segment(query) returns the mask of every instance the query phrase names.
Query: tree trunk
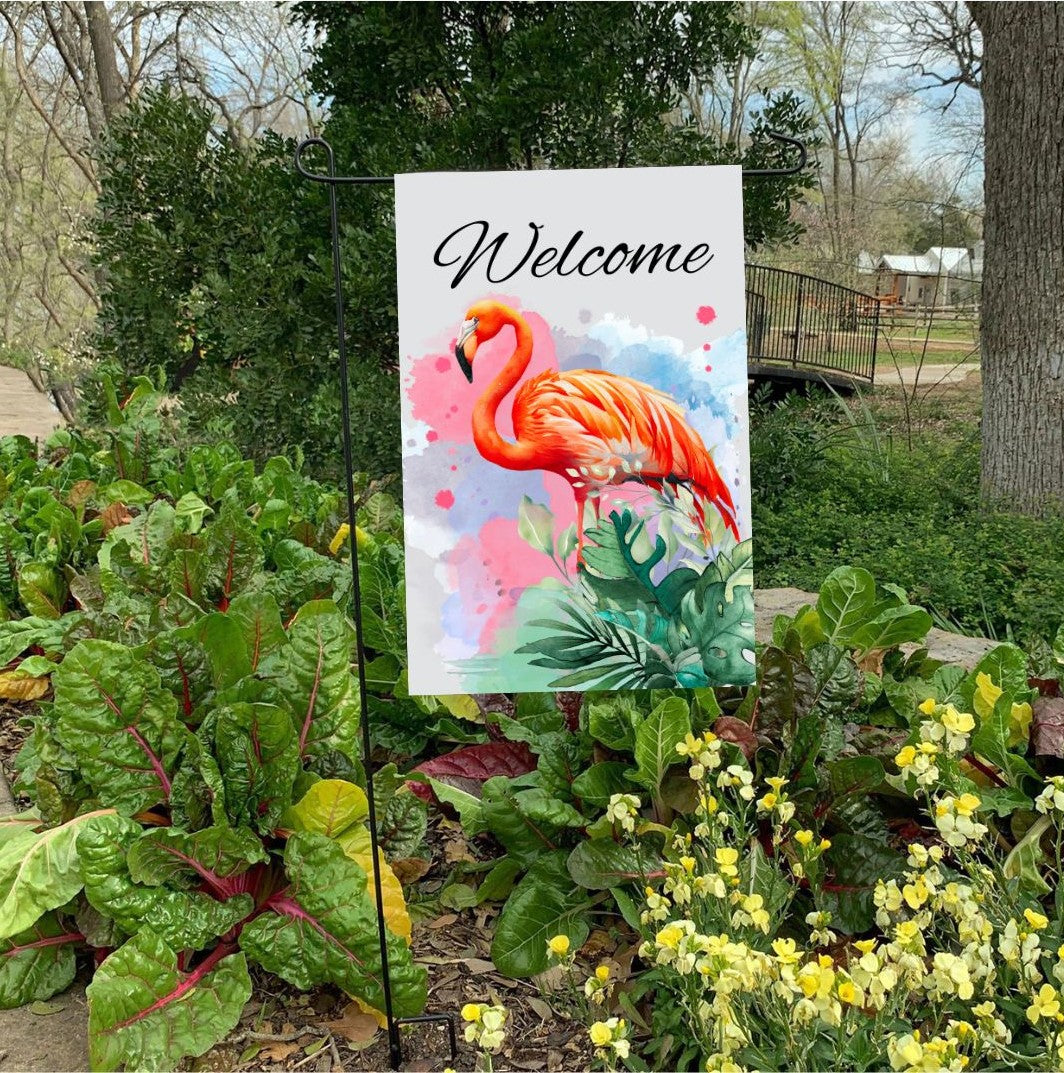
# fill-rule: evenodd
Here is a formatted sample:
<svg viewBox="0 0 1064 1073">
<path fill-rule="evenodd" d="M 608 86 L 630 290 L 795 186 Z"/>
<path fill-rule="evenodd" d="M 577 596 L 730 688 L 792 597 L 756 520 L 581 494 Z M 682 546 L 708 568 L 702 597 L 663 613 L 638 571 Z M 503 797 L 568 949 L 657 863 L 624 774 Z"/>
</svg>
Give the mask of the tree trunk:
<svg viewBox="0 0 1064 1073">
<path fill-rule="evenodd" d="M 86 21 L 105 120 L 109 124 L 125 104 L 125 87 L 118 69 L 114 36 L 110 20 L 104 0 L 85 0 Z"/>
<path fill-rule="evenodd" d="M 984 406 L 982 433 L 982 485 L 988 503 L 1035 516 L 1064 506 L 1064 119 L 1064 3 L 973 2 L 968 5 L 981 30 L 984 42 L 983 93 L 986 138 L 985 183 L 985 245 L 981 329 Z"/>
</svg>

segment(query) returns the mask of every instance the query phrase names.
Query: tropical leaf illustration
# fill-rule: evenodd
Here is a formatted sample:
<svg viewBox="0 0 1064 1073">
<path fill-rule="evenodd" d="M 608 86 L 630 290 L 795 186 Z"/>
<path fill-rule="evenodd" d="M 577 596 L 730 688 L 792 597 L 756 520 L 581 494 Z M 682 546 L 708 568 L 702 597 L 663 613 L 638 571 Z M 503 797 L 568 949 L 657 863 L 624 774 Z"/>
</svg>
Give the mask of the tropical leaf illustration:
<svg viewBox="0 0 1064 1073">
<path fill-rule="evenodd" d="M 551 688 L 614 689 L 637 688 L 666 688 L 675 682 L 675 676 L 664 654 L 655 653 L 646 640 L 637 634 L 574 603 L 561 605 L 560 609 L 569 619 L 535 619 L 530 625 L 552 631 L 551 635 L 523 646 L 518 652 L 537 656 L 530 662 L 534 665 L 568 672 L 551 683 Z"/>
<path fill-rule="evenodd" d="M 658 530 L 652 533 L 646 522 L 628 506 L 615 510 L 587 530 L 578 582 L 568 587 L 557 601 L 559 616 L 537 619 L 528 624 L 546 633 L 518 649 L 534 665 L 564 672 L 549 685 L 557 689 L 687 688 L 746 683 L 753 677 L 753 581 L 751 541 L 724 540 L 711 561 L 703 543 L 701 564 L 686 554 L 694 541 L 675 519 L 662 526 L 663 514 L 657 514 Z M 534 510 L 525 516 L 543 523 L 547 519 Z"/>
</svg>

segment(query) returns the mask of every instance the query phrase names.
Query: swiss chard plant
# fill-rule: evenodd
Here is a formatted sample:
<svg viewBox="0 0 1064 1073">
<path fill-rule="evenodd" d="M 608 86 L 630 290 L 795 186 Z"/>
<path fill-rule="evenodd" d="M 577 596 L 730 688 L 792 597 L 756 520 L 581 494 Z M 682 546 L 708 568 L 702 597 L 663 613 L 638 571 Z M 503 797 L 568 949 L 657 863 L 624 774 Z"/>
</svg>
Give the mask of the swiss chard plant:
<svg viewBox="0 0 1064 1073">
<path fill-rule="evenodd" d="M 300 988 L 331 982 L 373 1009 L 383 1008 L 382 973 L 373 896 L 367 808 L 356 741 L 357 691 L 351 669 L 352 630 L 331 601 L 305 603 L 286 626 L 272 595 L 254 592 L 233 598 L 225 614 L 214 611 L 138 646 L 91 638 L 77 641 L 51 671 L 54 701 L 42 705 L 31 736 L 18 759 L 18 788 L 34 802 L 33 809 L 0 822 L 0 937 L 5 955 L 0 973 L 0 1003 L 9 1006 L 47 997 L 71 982 L 76 949 L 92 948 L 99 966 L 88 989 L 90 1057 L 94 1069 L 171 1068 L 185 1056 L 202 1054 L 235 1026 L 252 989 L 248 965 L 255 964 Z M 421 1011 L 426 979 L 409 951 L 410 924 L 399 882 L 381 857 L 394 1009 L 403 1015 Z M 425 825 L 411 820 L 411 793 L 391 780 L 382 785 L 382 822 L 407 833 L 389 847 L 401 856 L 413 853 Z M 46 670 L 42 657 L 31 657 L 30 671 Z"/>
</svg>

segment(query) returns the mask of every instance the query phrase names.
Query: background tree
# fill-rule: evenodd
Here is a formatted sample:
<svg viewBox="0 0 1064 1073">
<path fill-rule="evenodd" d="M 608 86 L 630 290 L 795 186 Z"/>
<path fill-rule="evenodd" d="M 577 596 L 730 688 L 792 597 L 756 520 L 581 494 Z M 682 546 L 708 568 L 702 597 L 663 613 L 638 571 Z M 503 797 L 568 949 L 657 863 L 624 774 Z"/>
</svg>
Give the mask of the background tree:
<svg viewBox="0 0 1064 1073">
<path fill-rule="evenodd" d="M 87 263 L 84 225 L 100 187 L 96 158 L 111 121 L 148 86 L 173 85 L 208 103 L 213 119 L 234 137 L 252 138 L 271 128 L 300 133 L 314 127 L 321 110 L 302 76 L 306 56 L 302 31 L 291 24 L 286 9 L 273 4 L 193 3 L 12 2 L 0 0 L 0 136 L 5 148 L 0 189 L 0 303 L 0 361 L 25 368 L 41 391 L 49 387 L 65 415 L 71 419 L 76 399 L 70 381 L 90 363 L 86 341 L 98 304 L 100 280 Z"/>
<path fill-rule="evenodd" d="M 969 4 L 983 37 L 982 88 L 986 127 L 985 198 L 985 253 L 982 322 L 982 358 L 984 401 L 981 480 L 988 499 L 1019 512 L 1037 514 L 1064 508 L 1064 197 L 1064 103 L 1060 90 L 1064 82 L 1064 4 L 1003 2 Z"/>
<path fill-rule="evenodd" d="M 891 136 L 890 119 L 897 106 L 897 90 L 885 78 L 881 63 L 882 7 L 878 4 L 820 0 L 816 2 L 779 4 L 776 14 L 780 51 L 785 60 L 784 74 L 810 103 L 819 140 L 818 189 L 824 245 L 820 259 L 833 267 L 835 275 L 852 284 L 858 252 L 867 244 L 868 194 L 879 190 L 884 172 L 897 164 L 903 150 L 897 138 Z"/>
</svg>

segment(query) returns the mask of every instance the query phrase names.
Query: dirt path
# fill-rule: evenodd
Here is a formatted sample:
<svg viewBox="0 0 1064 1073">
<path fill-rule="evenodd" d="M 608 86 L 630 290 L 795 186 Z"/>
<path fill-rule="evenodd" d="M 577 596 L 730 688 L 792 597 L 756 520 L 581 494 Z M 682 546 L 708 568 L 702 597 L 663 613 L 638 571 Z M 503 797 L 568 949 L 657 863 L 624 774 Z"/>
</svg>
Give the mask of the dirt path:
<svg viewBox="0 0 1064 1073">
<path fill-rule="evenodd" d="M 63 425 L 63 419 L 48 397 L 37 391 L 23 371 L 0 365 L 0 436 L 13 435 L 24 435 L 32 439 L 46 439 L 56 427 Z"/>
<path fill-rule="evenodd" d="M 896 386 L 900 384 L 910 388 L 918 381 L 920 388 L 931 388 L 939 385 L 961 383 L 973 374 L 977 374 L 981 371 L 977 362 L 942 364 L 905 365 L 895 366 L 891 361 L 881 360 L 876 365 L 875 376 L 876 386 Z"/>
</svg>

